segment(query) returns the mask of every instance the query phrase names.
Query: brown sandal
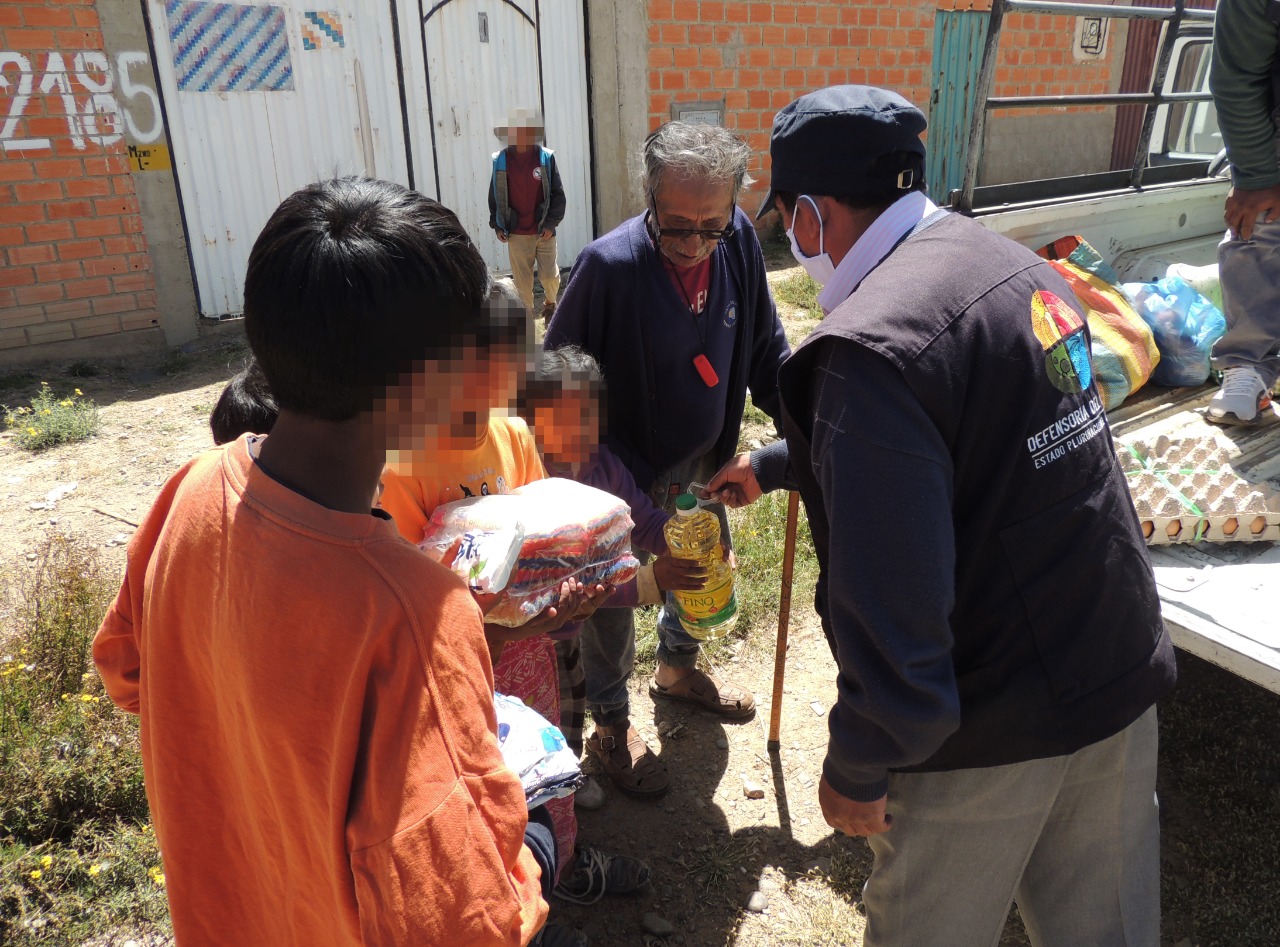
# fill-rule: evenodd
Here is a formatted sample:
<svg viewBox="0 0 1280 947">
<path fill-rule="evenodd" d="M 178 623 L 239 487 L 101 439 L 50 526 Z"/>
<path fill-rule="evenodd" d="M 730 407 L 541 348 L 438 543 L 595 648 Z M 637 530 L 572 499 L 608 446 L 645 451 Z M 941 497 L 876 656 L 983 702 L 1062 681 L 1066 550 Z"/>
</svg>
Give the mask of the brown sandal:
<svg viewBox="0 0 1280 947">
<path fill-rule="evenodd" d="M 754 697 L 750 692 L 695 669 L 694 671 L 669 687 L 664 687 L 657 682 L 656 676 L 651 680 L 649 691 L 651 697 L 690 703 L 727 719 L 744 719 L 752 716 L 755 711 Z"/>
<path fill-rule="evenodd" d="M 615 785 L 624 792 L 639 797 L 654 797 L 665 793 L 669 787 L 669 778 L 665 766 L 647 745 L 637 730 L 628 721 L 624 743 L 612 733 L 602 733 L 599 729 L 586 739 L 586 747 L 598 760 Z"/>
</svg>

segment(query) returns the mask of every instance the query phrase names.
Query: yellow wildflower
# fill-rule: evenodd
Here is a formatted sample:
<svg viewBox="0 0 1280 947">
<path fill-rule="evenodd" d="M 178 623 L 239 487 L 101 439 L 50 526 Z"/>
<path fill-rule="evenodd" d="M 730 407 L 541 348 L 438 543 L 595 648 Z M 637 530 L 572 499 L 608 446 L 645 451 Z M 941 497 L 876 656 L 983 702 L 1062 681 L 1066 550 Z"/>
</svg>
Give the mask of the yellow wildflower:
<svg viewBox="0 0 1280 947">
<path fill-rule="evenodd" d="M 40 863 L 43 868 L 47 869 L 52 866 L 53 860 L 52 856 L 48 855 L 41 856 Z"/>
<path fill-rule="evenodd" d="M 69 399 L 66 399 L 62 401 L 61 400 L 60 405 L 65 407 L 68 406 L 72 406 L 73 401 Z"/>
<path fill-rule="evenodd" d="M 70 695 L 66 693 L 61 694 L 61 700 L 66 701 L 70 700 Z"/>
<path fill-rule="evenodd" d="M 164 888 L 165 884 L 165 875 L 158 867 L 154 867 L 148 870 L 148 875 L 156 886 Z"/>
<path fill-rule="evenodd" d="M 83 396 L 83 394 L 81 390 L 77 388 L 74 391 L 75 395 L 79 396 Z"/>
<path fill-rule="evenodd" d="M 81 694 L 79 698 L 81 702 L 93 702 L 97 700 L 93 695 L 87 694 Z"/>
<path fill-rule="evenodd" d="M 96 877 L 100 872 L 100 866 L 96 864 L 90 866 L 88 870 L 88 874 L 92 877 Z"/>
<path fill-rule="evenodd" d="M 46 388 L 49 387 L 48 383 L 45 381 L 41 381 L 41 386 Z"/>
<path fill-rule="evenodd" d="M 42 877 L 43 873 L 40 869 L 36 869 L 29 872 L 29 877 L 33 880 L 38 880 Z"/>
<path fill-rule="evenodd" d="M 27 432 L 29 435 L 34 436 L 38 434 L 38 430 L 34 427 L 28 427 Z"/>
<path fill-rule="evenodd" d="M 46 408 L 41 411 L 41 414 L 46 416 L 51 414 L 51 409 Z"/>
<path fill-rule="evenodd" d="M 82 676 L 82 681 L 88 681 L 94 676 L 94 672 L 85 672 Z"/>
</svg>

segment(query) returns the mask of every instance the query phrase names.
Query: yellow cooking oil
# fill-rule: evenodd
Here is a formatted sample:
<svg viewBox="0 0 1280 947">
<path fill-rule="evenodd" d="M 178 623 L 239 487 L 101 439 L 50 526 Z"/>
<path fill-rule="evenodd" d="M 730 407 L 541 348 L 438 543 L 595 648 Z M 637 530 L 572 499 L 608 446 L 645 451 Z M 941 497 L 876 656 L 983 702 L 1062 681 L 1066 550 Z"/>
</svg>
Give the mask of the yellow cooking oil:
<svg viewBox="0 0 1280 947">
<path fill-rule="evenodd" d="M 722 637 L 730 631 L 738 617 L 732 570 L 724 560 L 719 519 L 715 514 L 699 507 L 696 497 L 690 493 L 679 495 L 676 501 L 676 515 L 669 519 L 663 531 L 671 556 L 698 561 L 707 570 L 707 578 L 702 589 L 695 591 L 677 591 L 672 593 L 678 618 L 685 629 L 694 638 L 705 641 Z"/>
</svg>

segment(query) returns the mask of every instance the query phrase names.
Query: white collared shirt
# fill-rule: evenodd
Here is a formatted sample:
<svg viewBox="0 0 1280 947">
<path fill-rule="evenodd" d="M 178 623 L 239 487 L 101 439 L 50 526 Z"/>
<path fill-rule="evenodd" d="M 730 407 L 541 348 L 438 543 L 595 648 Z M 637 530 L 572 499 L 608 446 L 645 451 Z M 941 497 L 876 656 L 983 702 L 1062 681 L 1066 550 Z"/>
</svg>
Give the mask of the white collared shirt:
<svg viewBox="0 0 1280 947">
<path fill-rule="evenodd" d="M 867 275 L 884 259 L 906 234 L 922 220 L 937 210 L 937 206 L 922 192 L 914 191 L 898 199 L 885 210 L 858 239 L 836 268 L 834 276 L 819 293 L 817 300 L 824 312 L 828 314 L 848 298 Z"/>
</svg>

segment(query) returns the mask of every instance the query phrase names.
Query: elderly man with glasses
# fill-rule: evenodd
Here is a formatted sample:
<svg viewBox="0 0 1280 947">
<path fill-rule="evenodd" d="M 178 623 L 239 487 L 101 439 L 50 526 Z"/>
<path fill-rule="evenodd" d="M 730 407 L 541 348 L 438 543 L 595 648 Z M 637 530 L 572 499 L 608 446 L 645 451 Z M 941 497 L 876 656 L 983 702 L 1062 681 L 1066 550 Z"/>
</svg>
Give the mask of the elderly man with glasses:
<svg viewBox="0 0 1280 947">
<path fill-rule="evenodd" d="M 578 259 L 547 331 L 547 348 L 574 344 L 593 354 L 602 366 L 606 388 L 607 447 L 622 460 L 640 491 L 671 513 L 677 496 L 695 482 L 705 482 L 735 453 L 748 389 L 755 405 L 778 422 L 777 370 L 790 351 L 768 288 L 763 254 L 749 217 L 737 207 L 740 192 L 748 185 L 749 146 L 720 126 L 673 122 L 660 127 L 643 145 L 643 173 L 647 210 L 589 245 Z M 666 770 L 630 722 L 628 686 L 634 663 L 634 624 L 631 609 L 601 609 L 587 622 L 582 641 L 588 702 L 596 727 L 586 744 L 619 789 L 638 796 L 657 796 L 669 788 Z M 653 697 L 686 702 L 727 719 L 747 719 L 755 712 L 752 694 L 696 668 L 700 643 L 683 630 L 670 607 L 664 607 L 659 618 L 658 666 L 648 689 Z M 727 523 L 721 507 L 722 532 L 728 545 Z"/>
</svg>

